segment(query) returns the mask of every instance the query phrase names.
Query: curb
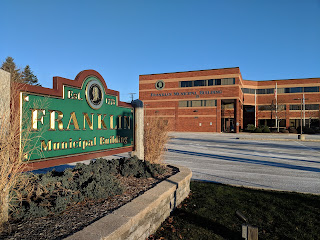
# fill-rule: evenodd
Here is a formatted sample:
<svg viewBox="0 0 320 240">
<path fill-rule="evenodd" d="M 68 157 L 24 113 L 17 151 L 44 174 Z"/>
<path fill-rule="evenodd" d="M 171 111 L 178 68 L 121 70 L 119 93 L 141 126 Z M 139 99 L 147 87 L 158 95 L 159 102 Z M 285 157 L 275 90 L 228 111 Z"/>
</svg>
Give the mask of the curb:
<svg viewBox="0 0 320 240">
<path fill-rule="evenodd" d="M 309 139 L 302 140 L 296 139 L 280 139 L 274 138 L 276 139 L 268 138 L 269 139 L 263 138 L 239 138 L 237 139 L 244 140 L 256 140 L 271 141 L 292 141 L 307 142 L 320 142 L 320 140 L 311 139 L 307 140 Z"/>
<path fill-rule="evenodd" d="M 66 240 L 95 240 L 102 239 L 106 240 L 121 239 L 144 239 L 146 238 L 156 231 L 163 221 L 169 216 L 173 209 L 177 206 L 189 195 L 190 189 L 190 182 L 192 174 L 191 170 L 183 166 L 173 165 L 175 167 L 179 168 L 179 172 L 169 178 L 164 180 L 135 199 L 116 210 L 112 213 L 105 216 L 81 230 L 66 238 Z"/>
</svg>

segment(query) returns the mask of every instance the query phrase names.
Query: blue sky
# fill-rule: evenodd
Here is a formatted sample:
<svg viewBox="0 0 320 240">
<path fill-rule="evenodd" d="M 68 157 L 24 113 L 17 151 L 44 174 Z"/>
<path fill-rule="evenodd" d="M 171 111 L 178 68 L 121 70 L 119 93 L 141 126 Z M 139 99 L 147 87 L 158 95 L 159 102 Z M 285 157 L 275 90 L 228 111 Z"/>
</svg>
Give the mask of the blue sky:
<svg viewBox="0 0 320 240">
<path fill-rule="evenodd" d="M 105 78 L 108 88 L 120 91 L 120 100 L 130 101 L 130 93 L 134 92 L 137 99 L 139 88 L 139 75 L 144 74 L 235 67 L 239 67 L 244 79 L 253 80 L 264 80 L 320 77 L 320 0 L 240 0 L 207 0 L 143 0 L 113 0 L 69 1 L 61 0 L 0 0 L 1 11 L 0 20 L 1 26 L 0 49 L 0 61 L 3 62 L 7 56 L 12 56 L 19 68 L 29 64 L 43 86 L 52 88 L 52 76 L 59 76 L 72 79 L 82 70 L 95 69 Z"/>
</svg>

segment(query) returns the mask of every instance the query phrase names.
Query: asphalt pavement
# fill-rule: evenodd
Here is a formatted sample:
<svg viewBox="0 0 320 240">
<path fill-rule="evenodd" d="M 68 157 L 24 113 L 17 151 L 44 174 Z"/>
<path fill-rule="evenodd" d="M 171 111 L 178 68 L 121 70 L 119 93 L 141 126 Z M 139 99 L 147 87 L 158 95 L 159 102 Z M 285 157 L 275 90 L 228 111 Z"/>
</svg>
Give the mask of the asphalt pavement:
<svg viewBox="0 0 320 240">
<path fill-rule="evenodd" d="M 240 186 L 278 190 L 320 194 L 320 135 L 306 135 L 306 141 L 302 141 L 298 140 L 297 134 L 250 134 L 242 133 L 238 134 L 228 133 L 182 133 L 177 132 L 169 134 L 172 138 L 167 146 L 168 150 L 165 156 L 166 163 L 183 165 L 191 169 L 193 173 L 193 179 L 198 180 L 216 182 Z"/>
</svg>

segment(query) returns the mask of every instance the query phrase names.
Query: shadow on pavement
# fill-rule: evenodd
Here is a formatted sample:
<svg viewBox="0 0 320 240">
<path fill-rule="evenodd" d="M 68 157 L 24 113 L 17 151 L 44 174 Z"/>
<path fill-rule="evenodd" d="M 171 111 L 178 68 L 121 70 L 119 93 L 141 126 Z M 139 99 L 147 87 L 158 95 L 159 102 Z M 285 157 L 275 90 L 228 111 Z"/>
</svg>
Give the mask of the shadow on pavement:
<svg viewBox="0 0 320 240">
<path fill-rule="evenodd" d="M 256 160 L 244 158 L 235 157 L 223 156 L 214 154 L 202 153 L 190 151 L 181 150 L 173 149 L 168 149 L 168 152 L 183 154 L 193 156 L 206 157 L 216 159 L 224 160 L 228 161 L 245 163 L 261 165 L 282 168 L 298 170 L 304 171 L 315 172 L 320 172 L 320 168 L 302 166 L 275 162 L 269 161 Z"/>
</svg>

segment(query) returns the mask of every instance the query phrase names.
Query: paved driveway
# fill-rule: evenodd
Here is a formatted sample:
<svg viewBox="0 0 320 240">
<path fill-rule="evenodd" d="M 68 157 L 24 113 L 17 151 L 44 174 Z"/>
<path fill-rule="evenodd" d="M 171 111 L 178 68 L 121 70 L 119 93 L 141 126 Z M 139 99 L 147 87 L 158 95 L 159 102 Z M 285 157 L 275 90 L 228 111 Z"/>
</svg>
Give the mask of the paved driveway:
<svg viewBox="0 0 320 240">
<path fill-rule="evenodd" d="M 173 137 L 168 145 L 168 151 L 166 155 L 166 163 L 173 163 L 189 167 L 193 173 L 193 179 L 203 180 L 235 185 L 249 186 L 253 187 L 271 189 L 294 191 L 299 192 L 320 193 L 320 142 L 307 142 L 295 141 L 298 135 L 264 134 L 227 134 L 205 133 L 170 133 Z M 282 141 L 274 140 L 277 138 L 287 138 L 292 141 Z M 320 136 L 311 136 L 315 139 L 320 137 Z"/>
</svg>

